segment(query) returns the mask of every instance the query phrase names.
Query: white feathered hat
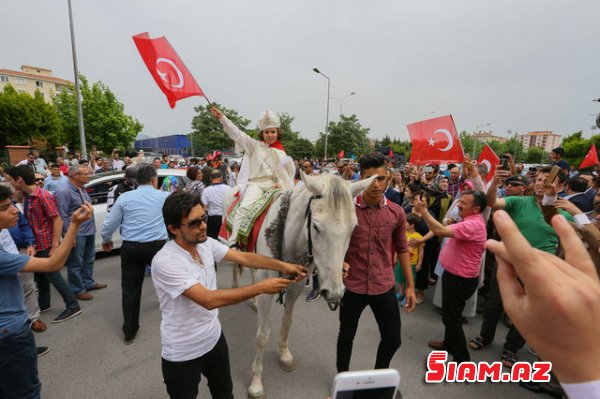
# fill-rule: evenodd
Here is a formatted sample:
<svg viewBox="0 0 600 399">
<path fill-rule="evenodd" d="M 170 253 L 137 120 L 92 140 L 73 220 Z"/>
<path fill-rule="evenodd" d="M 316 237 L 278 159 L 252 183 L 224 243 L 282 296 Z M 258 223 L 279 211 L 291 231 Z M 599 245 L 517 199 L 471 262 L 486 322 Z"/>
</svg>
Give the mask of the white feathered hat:
<svg viewBox="0 0 600 399">
<path fill-rule="evenodd" d="M 272 111 L 268 110 L 261 114 L 258 122 L 259 130 L 262 131 L 268 128 L 280 128 L 280 118 Z"/>
</svg>

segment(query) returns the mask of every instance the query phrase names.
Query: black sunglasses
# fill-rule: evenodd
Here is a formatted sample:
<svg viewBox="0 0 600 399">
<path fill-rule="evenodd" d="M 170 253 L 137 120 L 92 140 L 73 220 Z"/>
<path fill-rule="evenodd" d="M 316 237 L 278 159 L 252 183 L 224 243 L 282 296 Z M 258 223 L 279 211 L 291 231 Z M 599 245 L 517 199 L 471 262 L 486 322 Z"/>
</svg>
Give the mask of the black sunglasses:
<svg viewBox="0 0 600 399">
<path fill-rule="evenodd" d="M 35 181 L 40 182 L 40 181 L 44 181 L 46 179 L 42 178 L 36 178 Z"/>
<path fill-rule="evenodd" d="M 194 229 L 200 227 L 202 223 L 205 223 L 206 224 L 208 220 L 208 215 L 206 212 L 203 217 L 198 218 L 190 220 L 186 225 L 189 229 Z"/>
</svg>

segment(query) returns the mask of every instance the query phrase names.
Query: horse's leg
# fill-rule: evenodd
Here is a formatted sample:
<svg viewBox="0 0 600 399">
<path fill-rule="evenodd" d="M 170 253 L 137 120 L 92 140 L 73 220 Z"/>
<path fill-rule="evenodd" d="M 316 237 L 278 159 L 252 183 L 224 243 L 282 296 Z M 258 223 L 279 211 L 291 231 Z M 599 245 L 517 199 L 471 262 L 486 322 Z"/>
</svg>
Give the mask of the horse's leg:
<svg viewBox="0 0 600 399">
<path fill-rule="evenodd" d="M 293 371 L 297 367 L 294 358 L 289 349 L 289 332 L 291 327 L 295 303 L 300 294 L 303 292 L 304 285 L 304 281 L 297 282 L 288 288 L 285 298 L 285 307 L 280 330 L 278 352 L 280 356 L 279 361 L 280 366 L 284 371 L 289 372 Z"/>
<path fill-rule="evenodd" d="M 257 281 L 256 275 L 257 271 L 256 269 L 252 268 L 251 271 L 251 284 L 255 284 Z M 252 297 L 251 300 L 251 306 L 254 311 L 257 312 L 257 297 Z"/>
<path fill-rule="evenodd" d="M 273 296 L 271 295 L 264 294 L 257 297 L 258 309 L 258 326 L 256 338 L 256 353 L 252 368 L 253 376 L 251 384 L 248 389 L 248 396 L 252 398 L 266 398 L 262 382 L 263 362 L 264 352 L 269 340 L 271 329 L 271 308 L 273 300 Z"/>
<path fill-rule="evenodd" d="M 234 263 L 230 263 L 230 264 L 232 267 L 232 288 L 237 288 L 239 287 L 238 276 L 238 271 L 239 265 Z"/>
</svg>

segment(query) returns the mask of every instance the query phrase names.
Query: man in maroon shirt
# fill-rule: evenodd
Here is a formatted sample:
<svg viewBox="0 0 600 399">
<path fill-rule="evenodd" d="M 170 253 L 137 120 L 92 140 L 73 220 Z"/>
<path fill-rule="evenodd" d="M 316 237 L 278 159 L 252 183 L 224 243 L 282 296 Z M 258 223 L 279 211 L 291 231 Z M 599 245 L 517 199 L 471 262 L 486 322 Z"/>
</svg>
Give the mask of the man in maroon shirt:
<svg viewBox="0 0 600 399">
<path fill-rule="evenodd" d="M 381 337 L 376 357 L 375 368 L 388 368 L 392 357 L 401 344 L 400 330 L 401 328 L 399 308 L 395 293 L 394 256 L 397 252 L 406 281 L 406 310 L 410 312 L 415 308 L 416 301 L 410 261 L 405 233 L 406 219 L 403 209 L 385 198 L 386 178 L 385 160 L 382 154 L 375 153 L 364 156 L 360 161 L 360 171 L 362 180 L 378 174 L 371 186 L 355 199 L 358 224 L 353 232 L 345 260 L 351 266 L 344 280 L 346 290 L 340 304 L 340 326 L 337 344 L 337 372 L 348 371 L 353 343 L 361 314 L 366 306 L 370 306 L 379 328 Z"/>
</svg>

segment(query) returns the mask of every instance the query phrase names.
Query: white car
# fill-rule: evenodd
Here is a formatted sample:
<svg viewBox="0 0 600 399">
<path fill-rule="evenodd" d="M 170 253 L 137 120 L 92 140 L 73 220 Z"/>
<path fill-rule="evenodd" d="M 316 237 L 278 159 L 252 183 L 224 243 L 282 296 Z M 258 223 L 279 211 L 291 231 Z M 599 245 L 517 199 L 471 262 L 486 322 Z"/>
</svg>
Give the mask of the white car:
<svg viewBox="0 0 600 399">
<path fill-rule="evenodd" d="M 92 203 L 94 210 L 95 222 L 96 228 L 95 245 L 96 252 L 102 252 L 102 244 L 101 229 L 108 212 L 106 203 L 109 189 L 122 182 L 124 178 L 124 171 L 111 171 L 90 176 L 90 182 L 84 187 L 92 199 Z M 176 176 L 179 182 L 178 187 L 183 189 L 189 180 L 186 176 L 186 169 L 157 169 L 159 183 L 162 183 L 165 176 Z M 113 249 L 121 248 L 122 240 L 118 229 L 113 235 Z"/>
</svg>

